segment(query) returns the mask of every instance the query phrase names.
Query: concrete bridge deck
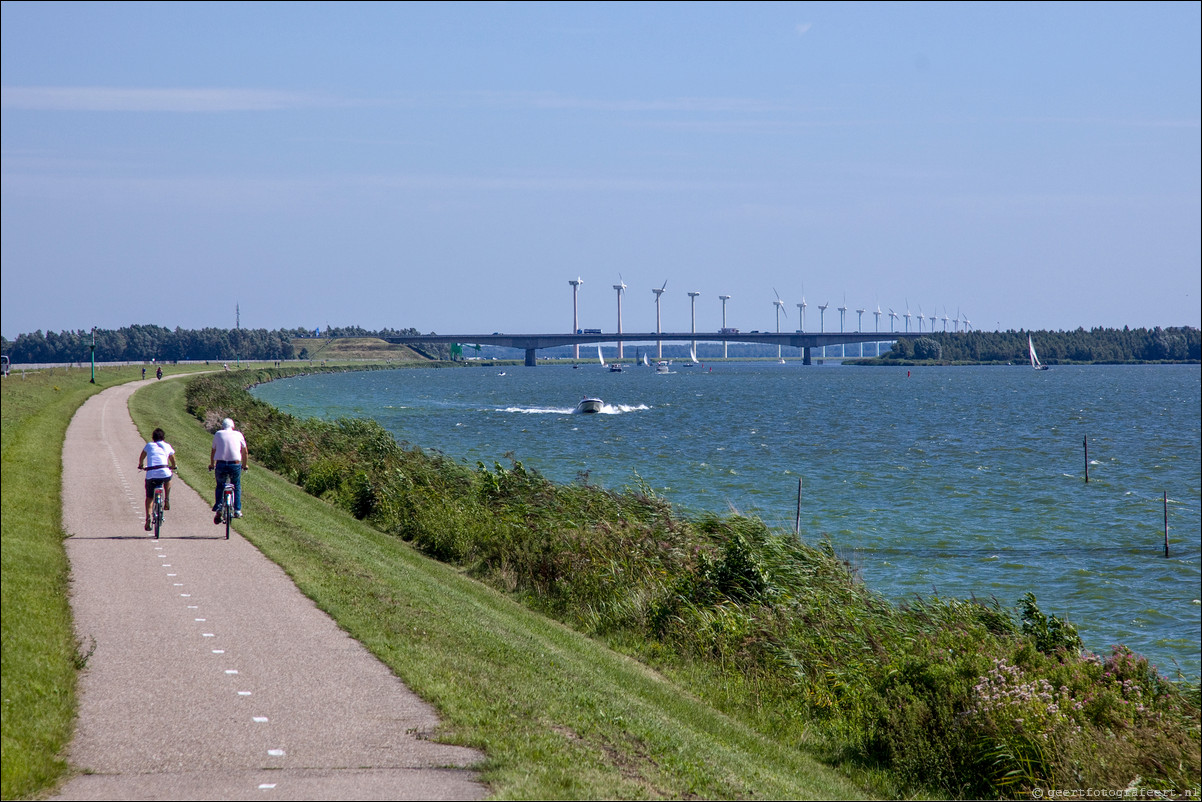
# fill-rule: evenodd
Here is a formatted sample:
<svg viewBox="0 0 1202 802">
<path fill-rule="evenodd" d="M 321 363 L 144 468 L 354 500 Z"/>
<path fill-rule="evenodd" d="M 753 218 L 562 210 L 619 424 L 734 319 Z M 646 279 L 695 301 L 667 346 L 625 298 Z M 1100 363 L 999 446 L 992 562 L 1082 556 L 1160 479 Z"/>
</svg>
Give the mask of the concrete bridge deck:
<svg viewBox="0 0 1202 802">
<path fill-rule="evenodd" d="M 918 338 L 922 333 L 876 332 L 845 332 L 835 333 L 817 332 L 759 332 L 629 332 L 518 334 L 495 332 L 491 334 L 438 334 L 385 337 L 384 341 L 400 344 L 485 344 L 524 349 L 526 366 L 536 365 L 536 352 L 540 349 L 568 345 L 615 342 L 647 342 L 670 341 L 727 342 L 774 344 L 802 348 L 804 364 L 811 364 L 810 352 L 812 348 L 844 344 L 867 342 L 890 342 L 904 338 Z"/>
</svg>

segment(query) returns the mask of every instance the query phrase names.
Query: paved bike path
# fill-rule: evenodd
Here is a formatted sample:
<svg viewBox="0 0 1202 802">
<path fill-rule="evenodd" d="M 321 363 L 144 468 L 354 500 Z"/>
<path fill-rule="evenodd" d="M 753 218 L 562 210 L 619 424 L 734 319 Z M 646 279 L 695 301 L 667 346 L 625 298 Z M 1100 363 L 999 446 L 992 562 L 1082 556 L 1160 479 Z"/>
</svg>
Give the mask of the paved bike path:
<svg viewBox="0 0 1202 802">
<path fill-rule="evenodd" d="M 127 400 L 142 381 L 105 390 L 85 403 L 70 423 L 63 452 L 63 502 L 76 632 L 85 649 L 95 648 L 80 679 L 78 728 L 68 757 L 81 773 L 61 787 L 58 799 L 476 799 L 488 793 L 467 768 L 484 757 L 473 750 L 433 743 L 422 737 L 438 724 L 434 711 L 296 589 L 285 573 L 234 532 L 226 541 L 223 527 L 214 526 L 208 501 L 177 479 L 160 541 L 143 530 L 143 485 L 136 464 L 143 442 L 128 414 Z"/>
</svg>

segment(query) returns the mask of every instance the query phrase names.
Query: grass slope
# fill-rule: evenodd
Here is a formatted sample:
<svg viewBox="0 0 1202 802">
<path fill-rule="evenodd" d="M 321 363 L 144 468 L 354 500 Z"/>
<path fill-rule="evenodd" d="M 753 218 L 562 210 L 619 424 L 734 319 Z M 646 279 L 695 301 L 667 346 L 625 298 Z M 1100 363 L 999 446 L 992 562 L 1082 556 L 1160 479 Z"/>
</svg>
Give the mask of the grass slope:
<svg viewBox="0 0 1202 802">
<path fill-rule="evenodd" d="M 437 706 L 445 722 L 438 738 L 485 750 L 484 776 L 497 798 L 627 798 L 697 796 L 712 798 L 856 798 L 864 793 L 847 779 L 796 750 L 779 745 L 717 711 L 640 664 L 525 608 L 449 567 L 420 555 L 398 538 L 382 534 L 264 470 L 255 469 L 244 479 L 244 517 L 238 530 L 289 573 L 298 587 L 422 696 Z M 209 437 L 184 410 L 182 384 L 166 383 L 139 391 L 130 407 L 144 432 L 161 425 L 169 432 L 186 480 L 202 479 L 198 490 L 207 495 Z"/>
</svg>

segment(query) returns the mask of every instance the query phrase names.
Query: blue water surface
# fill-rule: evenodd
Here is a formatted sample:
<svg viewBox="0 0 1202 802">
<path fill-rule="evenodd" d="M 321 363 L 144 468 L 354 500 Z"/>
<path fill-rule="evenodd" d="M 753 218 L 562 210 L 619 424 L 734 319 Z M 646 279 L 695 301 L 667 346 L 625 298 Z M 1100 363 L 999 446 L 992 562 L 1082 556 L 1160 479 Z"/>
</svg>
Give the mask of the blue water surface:
<svg viewBox="0 0 1202 802">
<path fill-rule="evenodd" d="M 1103 653 L 1120 641 L 1151 658 L 1166 673 L 1198 677 L 1202 566 L 1202 374 L 1198 366 L 1067 366 L 1037 373 L 1026 367 L 893 367 L 808 366 L 793 362 L 676 366 L 665 376 L 643 367 L 612 374 L 596 365 L 404 370 L 306 376 L 259 386 L 255 394 L 283 410 L 305 416 L 374 418 L 404 441 L 472 463 L 517 460 L 557 481 L 587 480 L 613 489 L 642 482 L 684 509 L 757 514 L 771 524 L 792 530 L 801 480 L 801 537 L 811 541 L 827 536 L 875 590 L 896 599 L 918 595 L 993 598 L 1010 607 L 1027 591 L 1036 593 L 1042 609 L 1077 623 L 1089 648 Z M 586 394 L 606 401 L 603 415 L 572 415 L 576 402 Z M 1170 557 L 1164 558 L 1164 495 L 1168 496 Z"/>
</svg>

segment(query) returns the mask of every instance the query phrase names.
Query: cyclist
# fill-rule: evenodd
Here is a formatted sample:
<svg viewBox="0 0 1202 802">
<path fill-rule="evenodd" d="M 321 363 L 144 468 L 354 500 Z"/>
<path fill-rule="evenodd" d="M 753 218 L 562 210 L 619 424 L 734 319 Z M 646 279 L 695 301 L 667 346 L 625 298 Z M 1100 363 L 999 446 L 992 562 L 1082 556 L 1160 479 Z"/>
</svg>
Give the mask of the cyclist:
<svg viewBox="0 0 1202 802">
<path fill-rule="evenodd" d="M 150 507 L 155 488 L 160 486 L 164 487 L 164 510 L 170 510 L 170 489 L 173 472 L 176 468 L 175 451 L 171 445 L 165 441 L 165 432 L 160 428 L 156 428 L 152 434 L 152 441 L 146 444 L 139 457 L 138 468 L 146 470 L 145 485 L 145 530 L 149 532 L 152 528 L 150 517 Z"/>
<path fill-rule="evenodd" d="M 242 472 L 248 469 L 248 452 L 245 438 L 242 433 L 236 430 L 232 419 L 226 417 L 222 422 L 222 428 L 215 433 L 213 437 L 209 469 L 215 470 L 216 488 L 216 499 L 213 507 L 215 524 L 223 523 L 220 512 L 224 484 L 228 482 L 234 485 L 234 518 L 242 518 L 240 481 Z"/>
</svg>

